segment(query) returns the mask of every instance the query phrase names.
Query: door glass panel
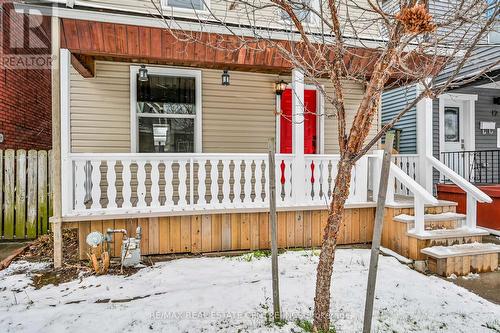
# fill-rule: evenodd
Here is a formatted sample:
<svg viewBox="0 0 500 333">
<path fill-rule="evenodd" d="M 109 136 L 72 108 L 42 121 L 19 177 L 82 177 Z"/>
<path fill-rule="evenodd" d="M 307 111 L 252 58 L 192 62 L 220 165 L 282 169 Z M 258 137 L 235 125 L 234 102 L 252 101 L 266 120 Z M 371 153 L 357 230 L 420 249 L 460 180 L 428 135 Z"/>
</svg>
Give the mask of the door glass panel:
<svg viewBox="0 0 500 333">
<path fill-rule="evenodd" d="M 445 142 L 459 142 L 460 140 L 459 107 L 445 107 L 444 116 L 444 125 L 445 129 L 444 130 Z"/>
</svg>

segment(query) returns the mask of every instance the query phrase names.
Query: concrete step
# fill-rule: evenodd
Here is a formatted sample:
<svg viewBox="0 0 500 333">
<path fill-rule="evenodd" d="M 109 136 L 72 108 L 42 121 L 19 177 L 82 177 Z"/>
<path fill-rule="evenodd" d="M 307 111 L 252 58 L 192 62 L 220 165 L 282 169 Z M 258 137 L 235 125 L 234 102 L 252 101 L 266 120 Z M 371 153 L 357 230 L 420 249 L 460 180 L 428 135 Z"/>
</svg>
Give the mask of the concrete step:
<svg viewBox="0 0 500 333">
<path fill-rule="evenodd" d="M 500 245 L 489 243 L 475 243 L 464 244 L 449 246 L 435 246 L 422 249 L 421 253 L 425 254 L 428 258 L 428 267 L 431 272 L 444 276 L 449 276 L 453 274 L 458 276 L 462 275 L 466 275 L 470 273 L 489 272 L 498 269 Z"/>
<path fill-rule="evenodd" d="M 445 212 L 447 213 L 431 214 L 425 214 L 424 216 L 425 230 L 448 229 L 454 229 L 460 227 L 462 223 L 466 219 L 466 215 L 453 212 Z M 405 214 L 401 214 L 393 218 L 394 222 L 406 223 L 410 225 L 410 229 L 414 227 L 415 217 L 412 215 Z"/>
<path fill-rule="evenodd" d="M 410 237 L 416 238 L 422 240 L 435 240 L 452 239 L 456 239 L 474 237 L 481 237 L 489 234 L 488 232 L 482 229 L 477 228 L 459 227 L 461 228 L 450 229 L 446 229 L 426 230 L 422 233 L 418 233 L 413 229 L 408 230 L 407 235 Z M 471 243 L 469 242 L 459 242 L 462 243 Z"/>
</svg>

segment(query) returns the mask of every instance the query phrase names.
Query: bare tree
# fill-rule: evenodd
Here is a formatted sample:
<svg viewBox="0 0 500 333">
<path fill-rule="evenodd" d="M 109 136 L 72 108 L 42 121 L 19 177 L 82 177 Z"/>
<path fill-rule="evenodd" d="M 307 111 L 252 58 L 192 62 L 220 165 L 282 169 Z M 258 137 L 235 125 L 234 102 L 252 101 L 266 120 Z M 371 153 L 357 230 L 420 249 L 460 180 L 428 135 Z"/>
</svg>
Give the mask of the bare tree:
<svg viewBox="0 0 500 333">
<path fill-rule="evenodd" d="M 430 15 L 427 1 L 407 0 L 394 1 L 372 0 L 359 1 L 351 0 L 244 0 L 226 1 L 226 11 L 213 11 L 206 7 L 204 12 L 196 12 L 201 32 L 209 23 L 224 27 L 224 33 L 211 33 L 209 38 L 204 38 L 202 33 L 183 30 L 181 22 L 175 19 L 173 14 L 163 8 L 158 0 L 151 0 L 169 32 L 179 40 L 203 44 L 216 50 L 264 52 L 272 48 L 292 67 L 301 69 L 308 81 L 316 85 L 333 111 L 320 116 L 336 118 L 340 159 L 329 209 L 328 222 L 325 228 L 317 272 L 314 315 L 314 329 L 319 332 L 327 332 L 330 327 L 330 288 L 338 233 L 343 217 L 350 186 L 352 169 L 357 160 L 372 149 L 397 122 L 423 98 L 434 98 L 451 87 L 461 70 L 473 54 L 475 48 L 485 42 L 489 31 L 498 22 L 499 2 L 488 7 L 485 0 L 460 0 L 446 3 L 448 7 Z M 368 137 L 380 107 L 381 95 L 385 89 L 411 83 L 420 83 L 424 89 L 373 136 Z M 364 92 L 349 129 L 346 118 L 346 82 L 356 82 L 363 85 Z M 453 68 L 447 79 L 437 84 L 436 79 L 443 67 Z M 334 94 L 328 94 L 319 82 L 326 79 L 332 83 Z M 499 64 L 498 60 L 475 75 L 480 76 Z M 239 24 L 230 23 L 229 16 L 239 18 Z M 230 44 L 227 35 L 232 37 Z"/>
</svg>

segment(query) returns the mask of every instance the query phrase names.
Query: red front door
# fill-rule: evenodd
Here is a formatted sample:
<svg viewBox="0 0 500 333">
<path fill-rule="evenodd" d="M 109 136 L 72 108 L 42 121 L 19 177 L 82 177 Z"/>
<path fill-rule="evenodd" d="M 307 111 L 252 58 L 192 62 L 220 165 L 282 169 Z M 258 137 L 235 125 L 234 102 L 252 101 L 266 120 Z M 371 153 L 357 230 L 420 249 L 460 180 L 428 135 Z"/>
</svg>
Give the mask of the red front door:
<svg viewBox="0 0 500 333">
<path fill-rule="evenodd" d="M 304 154 L 316 154 L 316 122 L 317 124 L 316 115 L 317 105 L 316 90 L 304 90 L 305 119 L 304 124 Z M 281 96 L 281 106 L 280 129 L 280 153 L 287 154 L 292 153 L 292 89 L 286 89 Z"/>
</svg>

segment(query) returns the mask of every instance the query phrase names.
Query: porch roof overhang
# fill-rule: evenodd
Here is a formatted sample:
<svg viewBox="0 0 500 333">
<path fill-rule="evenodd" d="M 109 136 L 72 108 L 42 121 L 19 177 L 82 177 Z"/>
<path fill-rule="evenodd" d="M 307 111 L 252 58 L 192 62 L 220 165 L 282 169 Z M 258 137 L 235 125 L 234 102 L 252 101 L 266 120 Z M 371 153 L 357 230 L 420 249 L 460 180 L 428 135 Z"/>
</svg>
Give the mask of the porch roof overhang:
<svg viewBox="0 0 500 333">
<path fill-rule="evenodd" d="M 270 47 L 248 37 L 191 31 L 193 38 L 188 40 L 182 40 L 178 38 L 168 29 L 161 28 L 82 20 L 69 18 L 61 18 L 61 47 L 67 49 L 79 59 L 84 56 L 88 64 L 88 56 L 95 60 L 122 61 L 137 63 L 238 70 L 256 72 L 282 74 L 290 74 L 294 66 L 292 62 L 282 56 L 277 47 Z M 376 48 L 350 47 L 344 55 L 345 69 L 347 73 L 361 74 L 368 78 L 371 74 L 376 60 L 382 50 Z M 440 63 L 421 56 L 415 56 L 411 62 L 419 67 L 423 64 L 429 73 L 435 73 L 440 70 Z M 397 81 L 407 83 L 413 81 L 412 77 L 405 75 L 403 71 L 397 71 L 392 76 L 388 83 L 392 85 Z M 273 41 L 287 49 L 292 47 L 290 41 Z M 296 43 L 293 47 L 298 48 Z"/>
</svg>

